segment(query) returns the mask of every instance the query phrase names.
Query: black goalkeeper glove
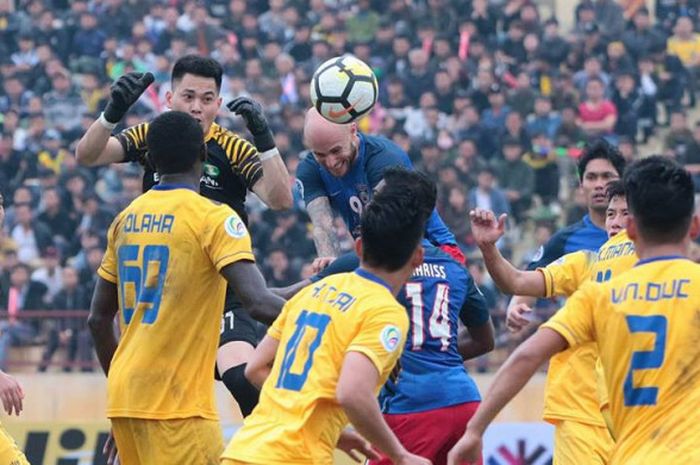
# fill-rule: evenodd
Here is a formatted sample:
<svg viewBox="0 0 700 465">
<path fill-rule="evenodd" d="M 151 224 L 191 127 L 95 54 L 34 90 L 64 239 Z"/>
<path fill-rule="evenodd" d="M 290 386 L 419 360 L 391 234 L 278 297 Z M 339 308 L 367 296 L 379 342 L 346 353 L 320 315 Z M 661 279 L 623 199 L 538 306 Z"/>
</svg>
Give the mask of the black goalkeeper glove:
<svg viewBox="0 0 700 465">
<path fill-rule="evenodd" d="M 104 119 L 111 123 L 116 124 L 122 119 L 129 109 L 138 99 L 141 95 L 154 80 L 154 76 L 151 72 L 141 73 L 132 72 L 122 76 L 111 86 L 110 99 L 104 110 Z"/>
<path fill-rule="evenodd" d="M 248 97 L 237 97 L 226 105 L 229 110 L 235 114 L 242 117 L 245 121 L 248 129 L 252 135 L 254 143 L 258 151 L 262 153 L 272 149 L 276 146 L 272 132 L 270 129 L 261 105 L 254 100 Z"/>
</svg>

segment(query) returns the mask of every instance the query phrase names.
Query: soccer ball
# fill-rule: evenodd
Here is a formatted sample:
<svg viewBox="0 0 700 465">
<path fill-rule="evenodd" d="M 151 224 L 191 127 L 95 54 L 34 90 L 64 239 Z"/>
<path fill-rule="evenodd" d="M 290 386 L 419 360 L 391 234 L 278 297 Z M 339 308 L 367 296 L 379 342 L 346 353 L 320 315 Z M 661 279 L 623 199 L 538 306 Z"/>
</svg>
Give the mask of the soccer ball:
<svg viewBox="0 0 700 465">
<path fill-rule="evenodd" d="M 361 60 L 351 55 L 346 55 L 333 58 L 325 62 L 317 69 L 312 78 L 310 92 L 312 104 L 324 118 L 334 123 L 345 124 L 354 121 L 371 110 L 376 102 L 378 94 L 378 86 L 376 78 L 371 68 Z"/>
</svg>

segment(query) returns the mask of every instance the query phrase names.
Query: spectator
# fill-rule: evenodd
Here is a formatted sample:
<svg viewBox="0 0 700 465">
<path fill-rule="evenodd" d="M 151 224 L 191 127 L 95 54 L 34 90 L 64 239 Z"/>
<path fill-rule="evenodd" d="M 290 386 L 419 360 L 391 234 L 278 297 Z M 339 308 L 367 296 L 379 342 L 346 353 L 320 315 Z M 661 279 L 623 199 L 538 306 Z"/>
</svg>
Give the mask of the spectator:
<svg viewBox="0 0 700 465">
<path fill-rule="evenodd" d="M 634 13 L 632 21 L 633 27 L 624 32 L 622 36 L 623 43 L 633 59 L 638 60 L 648 56 L 652 50 L 657 50 L 664 47 L 665 38 L 663 34 L 651 26 L 648 9 L 644 8 L 640 8 Z"/>
<path fill-rule="evenodd" d="M 42 266 L 38 267 L 31 275 L 31 280 L 43 284 L 46 288 L 46 292 L 44 296 L 43 306 L 49 308 L 53 299 L 59 292 L 62 288 L 63 284 L 62 279 L 62 269 L 60 265 L 60 258 L 58 249 L 55 247 L 48 247 L 42 255 Z"/>
<path fill-rule="evenodd" d="M 17 245 L 18 249 L 17 253 L 19 259 L 22 263 L 29 264 L 37 261 L 46 251 L 48 247 L 54 245 L 51 239 L 51 232 L 45 224 L 38 221 L 34 220 L 32 206 L 27 203 L 15 204 L 15 224 L 11 232 L 11 237 Z"/>
<path fill-rule="evenodd" d="M 552 106 L 551 99 L 546 96 L 540 96 L 535 100 L 534 109 L 534 113 L 528 117 L 526 128 L 529 137 L 533 137 L 535 134 L 542 133 L 546 134 L 551 140 L 558 131 L 561 121 L 560 116 L 552 111 Z"/>
<path fill-rule="evenodd" d="M 43 284 L 30 280 L 30 266 L 20 263 L 11 268 L 9 286 L 4 296 L 2 307 L 8 311 L 10 315 L 8 320 L 0 322 L 0 369 L 6 371 L 10 347 L 31 344 L 39 333 L 40 322 L 27 318 L 19 318 L 20 315 L 25 316 L 27 311 L 40 310 L 44 308 L 43 300 L 46 288 Z"/>
<path fill-rule="evenodd" d="M 682 110 L 675 110 L 670 117 L 670 126 L 669 131 L 664 140 L 663 146 L 664 154 L 675 158 L 681 162 L 685 160 L 686 154 L 694 140 L 693 133 L 689 128 L 686 115 Z"/>
<path fill-rule="evenodd" d="M 51 75 L 52 85 L 52 90 L 43 96 L 44 113 L 47 125 L 61 132 L 67 132 L 79 128 L 81 123 L 80 119 L 82 114 L 85 110 L 81 97 L 74 89 L 71 83 L 69 73 L 65 70 L 58 70 Z"/>
<path fill-rule="evenodd" d="M 690 94 L 691 106 L 695 106 L 695 96 L 697 75 L 700 64 L 700 35 L 694 33 L 694 27 L 692 19 L 688 17 L 683 16 L 678 18 L 674 28 L 673 36 L 668 39 L 667 46 L 668 53 L 678 57 L 687 71 L 688 83 L 688 90 Z"/>
<path fill-rule="evenodd" d="M 30 90 L 26 89 L 22 81 L 17 74 L 12 74 L 5 77 L 3 81 L 3 86 L 4 94 L 0 96 L 0 112 L 6 113 L 11 109 L 17 110 L 21 113 L 27 113 L 29 102 L 33 94 Z"/>
<path fill-rule="evenodd" d="M 578 123 L 586 134 L 590 137 L 596 137 L 600 136 L 611 135 L 618 119 L 617 110 L 612 102 L 604 98 L 605 90 L 603 81 L 599 78 L 594 77 L 588 80 L 586 87 L 586 99 L 579 105 L 578 116 Z"/>
<path fill-rule="evenodd" d="M 73 364 L 77 359 L 83 367 L 83 371 L 89 370 L 89 363 L 92 359 L 92 343 L 84 319 L 66 317 L 55 320 L 53 325 L 48 332 L 46 345 L 39 368 L 40 372 L 46 371 L 51 360 L 59 347 L 66 347 L 66 357 L 63 363 L 63 372 L 70 372 Z M 79 284 L 78 273 L 74 268 L 65 267 L 61 274 L 62 288 L 52 300 L 51 308 L 58 311 L 75 310 L 84 310 L 90 306 L 91 295 Z"/>
<path fill-rule="evenodd" d="M 559 193 L 560 179 L 560 175 L 557 161 L 557 157 L 552 140 L 545 132 L 540 132 L 533 135 L 531 150 L 523 156 L 523 160 L 534 172 L 534 193 L 539 196 L 544 205 L 550 205 L 557 202 Z"/>
<path fill-rule="evenodd" d="M 469 202 L 470 208 L 480 208 L 493 211 L 498 216 L 504 213 L 511 214 L 511 209 L 506 194 L 501 190 L 496 187 L 496 179 L 494 170 L 490 167 L 486 167 L 479 173 L 476 187 L 470 190 L 469 197 Z"/>
<path fill-rule="evenodd" d="M 282 248 L 276 247 L 270 251 L 266 260 L 266 267 L 265 274 L 268 286 L 271 287 L 284 287 L 293 284 L 296 280 L 294 271 L 290 268 L 290 262 L 286 250 Z"/>
<path fill-rule="evenodd" d="M 348 35 L 348 40 L 353 43 L 362 42 L 371 42 L 379 28 L 380 19 L 380 15 L 371 9 L 370 0 L 359 0 L 357 3 L 357 11 L 346 20 L 345 25 Z"/>
<path fill-rule="evenodd" d="M 614 129 L 615 135 L 624 136 L 636 141 L 638 129 L 638 119 L 640 109 L 643 103 L 642 99 L 638 93 L 633 70 L 624 70 L 615 77 L 615 88 L 611 101 L 617 110 L 618 116 Z"/>
<path fill-rule="evenodd" d="M 534 171 L 522 159 L 524 147 L 518 139 L 510 137 L 505 139 L 503 143 L 503 155 L 504 161 L 496 165 L 498 174 L 499 186 L 503 191 L 507 199 L 516 222 L 519 222 L 523 220 L 525 212 L 530 206 L 535 185 Z"/>
<path fill-rule="evenodd" d="M 94 13 L 86 11 L 80 15 L 80 26 L 73 38 L 73 43 L 71 47 L 71 55 L 77 58 L 85 57 L 98 58 L 102 52 L 104 43 L 107 38 L 105 32 L 97 27 L 98 23 L 97 19 Z"/>
</svg>

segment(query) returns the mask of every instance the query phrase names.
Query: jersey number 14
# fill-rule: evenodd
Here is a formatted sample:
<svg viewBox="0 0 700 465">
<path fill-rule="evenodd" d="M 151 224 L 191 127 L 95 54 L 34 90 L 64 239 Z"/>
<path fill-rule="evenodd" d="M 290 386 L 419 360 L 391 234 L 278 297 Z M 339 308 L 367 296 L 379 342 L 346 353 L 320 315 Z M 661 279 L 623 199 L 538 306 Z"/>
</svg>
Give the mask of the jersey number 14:
<svg viewBox="0 0 700 465">
<path fill-rule="evenodd" d="M 445 284 L 437 284 L 436 289 L 435 298 L 432 309 L 427 321 L 428 333 L 433 339 L 439 339 L 441 344 L 440 351 L 448 351 L 450 340 L 449 297 L 449 286 Z M 412 305 L 411 317 L 412 343 L 411 351 L 420 351 L 425 341 L 425 327 L 426 325 L 424 311 L 423 286 L 421 283 L 410 282 L 406 284 L 406 294 Z"/>
</svg>

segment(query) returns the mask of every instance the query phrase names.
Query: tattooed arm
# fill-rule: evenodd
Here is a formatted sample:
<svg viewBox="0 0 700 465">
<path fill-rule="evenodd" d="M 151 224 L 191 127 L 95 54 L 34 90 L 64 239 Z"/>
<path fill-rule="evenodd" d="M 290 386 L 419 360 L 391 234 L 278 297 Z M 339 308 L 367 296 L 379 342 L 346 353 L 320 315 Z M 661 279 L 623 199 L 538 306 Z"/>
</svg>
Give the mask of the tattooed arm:
<svg viewBox="0 0 700 465">
<path fill-rule="evenodd" d="M 318 256 L 313 265 L 314 272 L 318 272 L 326 266 L 338 256 L 340 249 L 338 241 L 333 226 L 333 214 L 327 197 L 318 197 L 308 203 L 306 208 L 313 225 L 313 229 L 312 233 Z"/>
</svg>

